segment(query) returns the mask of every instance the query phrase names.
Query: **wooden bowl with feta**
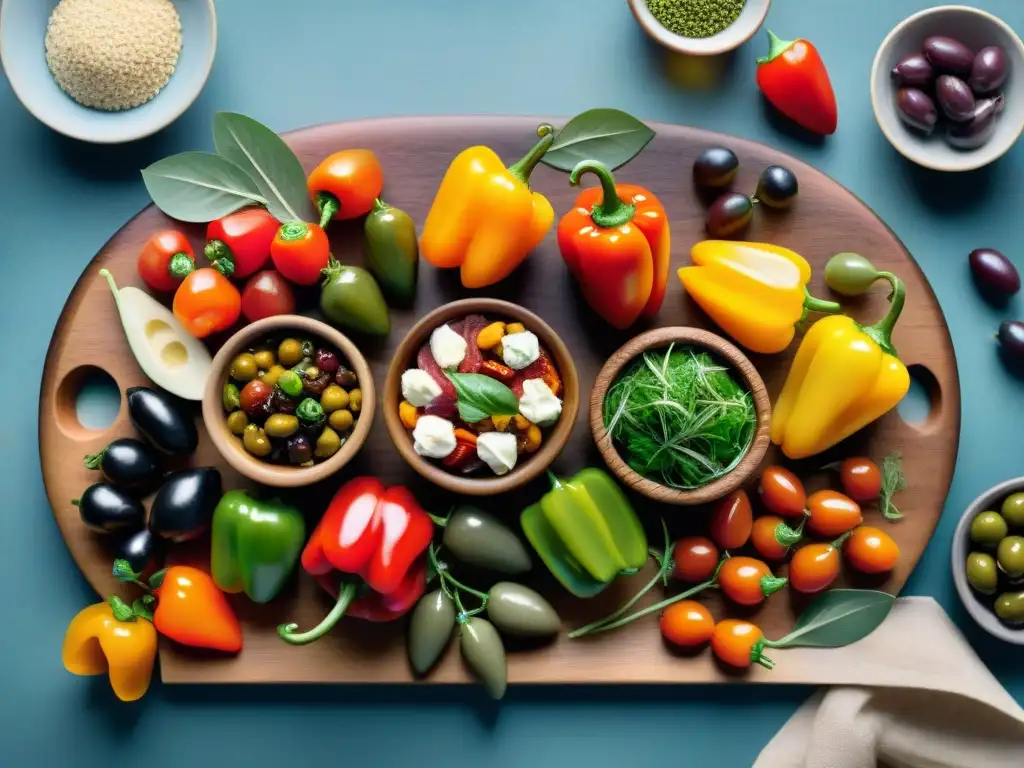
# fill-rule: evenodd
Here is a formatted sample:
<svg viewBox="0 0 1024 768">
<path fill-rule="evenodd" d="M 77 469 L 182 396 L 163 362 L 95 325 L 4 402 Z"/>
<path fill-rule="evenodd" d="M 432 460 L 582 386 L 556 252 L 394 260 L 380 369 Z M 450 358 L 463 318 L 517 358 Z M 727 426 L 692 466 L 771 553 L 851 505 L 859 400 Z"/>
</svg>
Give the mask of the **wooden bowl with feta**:
<svg viewBox="0 0 1024 768">
<path fill-rule="evenodd" d="M 385 381 L 382 404 L 388 432 L 402 458 L 422 476 L 445 489 L 459 494 L 482 496 L 506 492 L 527 483 L 546 470 L 565 445 L 573 429 L 579 406 L 579 380 L 567 347 L 548 324 L 520 306 L 500 300 L 480 298 L 455 301 L 430 312 L 409 331 L 394 356 Z"/>
</svg>

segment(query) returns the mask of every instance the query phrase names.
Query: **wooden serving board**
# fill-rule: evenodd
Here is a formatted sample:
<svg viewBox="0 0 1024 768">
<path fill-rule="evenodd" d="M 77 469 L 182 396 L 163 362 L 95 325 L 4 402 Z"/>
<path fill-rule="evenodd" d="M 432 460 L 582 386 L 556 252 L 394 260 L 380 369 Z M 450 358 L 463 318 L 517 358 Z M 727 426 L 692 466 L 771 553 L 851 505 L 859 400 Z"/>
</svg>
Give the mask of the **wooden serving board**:
<svg viewBox="0 0 1024 768">
<path fill-rule="evenodd" d="M 800 179 L 800 197 L 790 212 L 778 213 L 759 206 L 746 239 L 784 244 L 805 256 L 816 270 L 812 293 L 828 298 L 821 271 L 830 254 L 856 250 L 906 280 L 908 299 L 894 341 L 915 376 L 929 388 L 932 410 L 925 422 L 910 426 L 894 411 L 832 452 L 795 467 L 814 489 L 836 479 L 818 469 L 832 459 L 862 453 L 876 458 L 901 450 L 910 488 L 898 496 L 905 520 L 890 525 L 871 507 L 865 517 L 889 531 L 903 551 L 898 567 L 888 577 L 868 582 L 844 575 L 842 583 L 899 591 L 918 561 L 937 523 L 952 478 L 959 436 L 959 387 L 952 343 L 938 302 L 914 260 L 888 227 L 850 192 L 806 164 L 761 144 L 690 128 L 656 124 L 657 136 L 643 153 L 618 173 L 619 180 L 644 184 L 663 200 L 672 224 L 673 269 L 664 306 L 655 322 L 617 333 L 587 308 L 560 258 L 553 232 L 508 281 L 476 293 L 461 288 L 457 274 L 422 265 L 415 307 L 392 310 L 393 329 L 384 342 L 355 338 L 369 359 L 379 388 L 394 350 L 417 318 L 440 304 L 470 295 L 488 295 L 515 301 L 543 316 L 574 352 L 584 404 L 601 364 L 626 340 L 654 325 L 690 325 L 717 330 L 684 292 L 673 270 L 688 263 L 690 245 L 702 239 L 705 204 L 692 186 L 691 163 L 704 147 L 718 144 L 733 148 L 742 163 L 734 189 L 752 193 L 761 170 L 770 163 L 788 165 Z M 76 422 L 74 400 L 82 377 L 96 367 L 109 373 L 121 389 L 148 383 L 132 356 L 100 268 L 107 267 L 122 285 L 141 285 L 134 266 L 139 248 L 152 231 L 175 224 L 151 206 L 125 225 L 92 260 L 73 290 L 55 328 L 42 380 L 39 434 L 44 483 L 58 524 L 77 564 L 98 593 L 134 595 L 133 589 L 113 582 L 108 540 L 87 530 L 70 501 L 98 477 L 83 468 L 82 455 L 100 450 L 114 437 L 134 434 L 124 404 L 111 427 L 94 432 Z M 239 595 L 231 599 L 244 626 L 245 648 L 236 658 L 217 657 L 162 642 L 161 674 L 165 682 L 337 682 L 392 683 L 412 680 L 404 650 L 404 621 L 384 626 L 346 619 L 327 637 L 307 647 L 290 647 L 278 639 L 274 627 L 284 620 L 311 627 L 329 610 L 330 600 L 301 572 L 281 596 L 266 606 L 255 606 Z M 347 147 L 369 147 L 379 154 L 386 172 L 385 198 L 422 224 L 446 166 L 459 151 L 472 143 L 488 144 L 511 164 L 534 143 L 538 117 L 443 117 L 369 120 L 297 130 L 286 137 L 308 171 L 328 153 Z M 512 683 L 588 683 L 723 682 L 734 678 L 714 663 L 709 652 L 682 659 L 663 646 L 653 615 L 614 633 L 571 642 L 562 635 L 550 646 L 510 647 L 509 677 Z M 301 504 L 314 522 L 341 481 L 363 472 L 409 486 L 428 509 L 443 514 L 455 499 L 420 479 L 395 452 L 379 412 L 368 442 L 349 468 L 320 486 L 283 495 Z M 568 630 L 606 614 L 647 581 L 646 575 L 620 579 L 600 597 L 587 601 L 570 598 L 539 566 L 532 582 L 556 604 Z M 634 497 L 656 545 L 660 545 L 657 518 L 664 515 L 674 536 L 706 531 L 707 508 L 665 507 Z M 582 409 L 568 446 L 551 468 L 565 476 L 587 465 L 604 466 L 592 440 L 586 410 Z M 788 630 L 807 600 L 786 589 L 757 610 L 745 611 L 774 638 Z M 549 196 L 557 213 L 565 213 L 576 195 L 564 174 L 541 165 L 533 176 L 533 187 Z M 361 221 L 330 225 L 334 253 L 344 262 L 361 263 Z M 487 500 L 487 505 L 517 527 L 517 513 L 547 490 L 541 479 L 520 492 Z M 751 356 L 774 400 L 781 387 L 797 344 L 778 356 Z M 887 295 L 881 285 L 870 296 L 843 304 L 860 321 L 875 321 L 885 312 Z M 215 452 L 204 430 L 195 463 L 219 465 L 227 488 L 244 485 Z M 451 649 L 428 680 L 442 682 L 469 681 L 456 650 Z M 742 679 L 782 682 L 804 679 L 781 651 L 775 671 L 757 670 Z M 172 548 L 169 559 L 203 559 L 209 543 L 203 538 L 188 552 Z M 204 228 L 187 225 L 186 230 L 200 254 Z M 726 613 L 717 595 L 707 595 L 715 615 Z M 486 576 L 468 575 L 477 586 L 488 587 Z M 764 461 L 779 460 L 773 448 Z M 301 306 L 315 306 L 313 294 Z"/>
</svg>

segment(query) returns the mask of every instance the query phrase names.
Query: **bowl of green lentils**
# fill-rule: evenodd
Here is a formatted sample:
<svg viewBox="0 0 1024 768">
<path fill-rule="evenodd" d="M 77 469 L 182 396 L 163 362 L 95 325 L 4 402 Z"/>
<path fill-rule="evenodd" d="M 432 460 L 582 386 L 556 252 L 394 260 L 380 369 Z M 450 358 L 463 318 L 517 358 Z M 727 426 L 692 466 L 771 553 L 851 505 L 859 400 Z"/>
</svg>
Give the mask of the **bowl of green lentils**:
<svg viewBox="0 0 1024 768">
<path fill-rule="evenodd" d="M 735 49 L 750 39 L 762 25 L 769 9 L 771 0 L 628 0 L 632 13 L 645 33 L 661 45 L 677 53 L 699 56 L 719 55 Z"/>
</svg>

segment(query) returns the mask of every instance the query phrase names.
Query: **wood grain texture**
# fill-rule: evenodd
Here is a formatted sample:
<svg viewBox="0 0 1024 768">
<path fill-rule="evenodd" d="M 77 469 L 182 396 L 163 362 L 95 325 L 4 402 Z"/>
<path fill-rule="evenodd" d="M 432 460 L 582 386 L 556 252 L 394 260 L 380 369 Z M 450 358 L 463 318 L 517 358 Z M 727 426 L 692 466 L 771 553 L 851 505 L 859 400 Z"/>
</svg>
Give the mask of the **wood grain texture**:
<svg viewBox="0 0 1024 768">
<path fill-rule="evenodd" d="M 893 338 L 905 361 L 930 387 L 933 410 L 923 423 L 908 426 L 895 411 L 822 456 L 793 465 L 813 490 L 835 480 L 818 469 L 837 457 L 862 453 L 877 458 L 901 450 L 910 488 L 898 497 L 905 521 L 889 525 L 869 506 L 865 518 L 889 531 L 903 551 L 899 566 L 885 578 L 866 580 L 844 574 L 840 584 L 900 590 L 931 537 L 951 482 L 959 436 L 960 396 L 953 348 L 939 304 L 914 260 L 884 223 L 841 185 L 802 162 L 760 144 L 686 127 L 654 125 L 659 134 L 639 157 L 617 173 L 621 181 L 645 184 L 663 199 L 672 223 L 673 269 L 688 263 L 689 247 L 703 238 L 704 201 L 692 189 L 691 163 L 704 147 L 718 143 L 733 148 L 742 163 L 734 188 L 752 193 L 762 167 L 775 162 L 790 167 L 800 179 L 801 194 L 793 209 L 782 214 L 759 207 L 746 239 L 779 243 L 800 252 L 816 268 L 811 293 L 828 297 L 821 273 L 828 256 L 840 251 L 857 251 L 906 280 L 909 299 Z M 105 369 L 122 389 L 147 382 L 131 355 L 107 287 L 96 272 L 105 265 L 123 285 L 142 285 L 135 271 L 135 255 L 151 232 L 174 223 L 149 207 L 119 230 L 89 265 L 71 293 L 53 335 L 42 380 L 39 425 L 43 477 L 57 523 L 77 564 L 98 593 L 133 594 L 110 577 L 110 545 L 86 529 L 70 501 L 97 477 L 82 467 L 81 456 L 101 449 L 114 437 L 133 434 L 123 402 L 116 420 L 106 431 L 85 430 L 74 418 L 76 384 L 91 366 Z M 161 675 L 166 682 L 403 682 L 412 679 L 404 653 L 404 623 L 384 626 L 345 620 L 330 636 L 301 649 L 284 645 L 273 630 L 283 620 L 311 627 L 329 608 L 329 598 L 301 573 L 278 599 L 263 607 L 232 597 L 245 631 L 245 649 L 235 658 L 215 658 L 166 643 L 161 646 Z M 674 275 L 659 317 L 621 333 L 609 327 L 588 309 L 562 262 L 552 232 L 510 279 L 477 293 L 461 288 L 457 274 L 423 266 L 414 306 L 392 311 L 393 329 L 386 341 L 352 338 L 360 344 L 379 386 L 400 340 L 420 316 L 443 303 L 472 295 L 489 295 L 518 303 L 542 316 L 573 351 L 582 391 L 588 392 L 605 360 L 629 338 L 654 326 L 694 326 L 718 330 L 686 296 Z M 533 145 L 538 118 L 497 116 L 381 119 L 315 127 L 286 136 L 307 170 L 332 151 L 347 147 L 370 147 L 383 159 L 387 200 L 422 223 L 447 164 L 469 143 L 488 144 L 511 163 Z M 560 637 L 551 647 L 512 648 L 508 673 L 512 683 L 586 683 L 722 682 L 735 679 L 715 665 L 707 651 L 694 658 L 678 658 L 664 647 L 652 616 L 614 633 L 573 641 Z M 455 499 L 415 474 L 397 455 L 378 412 L 368 443 L 341 474 L 314 487 L 280 494 L 318 516 L 336 486 L 361 472 L 409 486 L 425 506 L 442 514 Z M 606 614 L 648 580 L 644 575 L 619 580 L 598 598 L 586 601 L 570 598 L 540 569 L 530 583 L 551 599 L 570 629 Z M 664 514 L 674 537 L 705 530 L 710 509 L 670 507 L 633 496 L 656 545 L 660 544 L 657 519 Z M 807 601 L 786 589 L 756 611 L 729 612 L 755 618 L 772 638 L 786 631 Z M 567 446 L 551 468 L 564 476 L 588 465 L 603 465 L 585 418 L 579 418 Z M 545 479 L 539 478 L 517 492 L 486 499 L 486 507 L 515 525 L 517 513 L 547 490 Z M 564 174 L 542 166 L 533 176 L 534 188 L 548 194 L 556 211 L 567 211 L 575 196 Z M 347 222 L 330 227 L 335 255 L 350 263 L 362 262 L 361 222 Z M 751 357 L 773 398 L 780 392 L 796 343 L 785 354 Z M 874 321 L 884 314 L 887 295 L 880 285 L 871 295 L 842 303 L 857 320 Z M 741 679 L 808 682 L 796 663 L 789 668 L 784 650 L 774 671 L 760 670 Z M 449 683 L 469 680 L 456 651 L 450 650 L 429 680 Z M 209 543 L 199 539 L 191 550 L 172 550 L 174 559 L 204 561 Z M 219 457 L 202 428 L 196 464 L 216 463 Z M 249 483 L 221 462 L 226 487 L 246 487 Z M 185 227 L 196 248 L 202 244 L 202 227 Z M 716 617 L 726 612 L 716 595 L 707 598 Z M 300 292 L 300 306 L 314 306 L 313 295 Z M 486 578 L 466 573 L 478 586 L 487 586 Z M 779 460 L 772 448 L 764 462 Z"/>
</svg>

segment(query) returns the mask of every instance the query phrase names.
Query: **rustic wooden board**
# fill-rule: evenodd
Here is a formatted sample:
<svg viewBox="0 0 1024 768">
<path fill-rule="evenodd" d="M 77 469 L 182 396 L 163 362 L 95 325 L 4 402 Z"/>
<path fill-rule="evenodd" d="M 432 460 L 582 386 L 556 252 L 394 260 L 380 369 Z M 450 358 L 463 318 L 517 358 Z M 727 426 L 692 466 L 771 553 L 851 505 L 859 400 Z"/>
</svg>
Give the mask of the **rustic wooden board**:
<svg viewBox="0 0 1024 768">
<path fill-rule="evenodd" d="M 746 239 L 776 242 L 802 253 L 817 270 L 812 288 L 816 295 L 829 296 L 819 272 L 831 253 L 857 250 L 907 281 L 909 299 L 894 338 L 903 358 L 930 389 L 933 409 L 925 422 L 908 426 L 895 411 L 836 450 L 797 468 L 808 475 L 834 457 L 863 452 L 877 458 L 902 450 L 911 489 L 899 496 L 906 520 L 888 525 L 873 508 L 866 517 L 889 530 L 904 552 L 898 567 L 889 577 L 869 582 L 844 577 L 843 583 L 899 591 L 919 559 L 939 518 L 953 473 L 959 434 L 959 388 L 952 344 L 940 308 L 921 271 L 901 243 L 879 218 L 835 181 L 794 158 L 752 142 L 685 127 L 657 125 L 658 136 L 640 156 L 617 174 L 621 180 L 645 184 L 663 199 L 672 221 L 673 269 L 688 263 L 688 248 L 703 237 L 703 203 L 692 187 L 690 167 L 699 150 L 714 143 L 731 147 L 742 161 L 736 189 L 753 192 L 760 169 L 773 162 L 789 166 L 799 176 L 801 191 L 797 205 L 786 214 L 759 209 Z M 136 254 L 149 233 L 173 223 L 150 206 L 121 229 L 92 260 L 72 292 L 54 331 L 42 380 L 39 425 L 43 477 L 56 520 L 77 564 L 98 593 L 133 592 L 112 581 L 108 543 L 85 528 L 70 500 L 97 478 L 82 467 L 81 455 L 101 449 L 111 438 L 133 434 L 124 405 L 108 430 L 87 430 L 75 419 L 74 400 L 82 376 L 94 367 L 107 371 L 121 388 L 148 383 L 132 357 L 99 267 L 106 266 L 123 285 L 142 285 L 135 271 Z M 310 627 L 328 610 L 329 601 L 309 578 L 299 574 L 280 598 L 265 607 L 232 598 L 245 630 L 245 650 L 236 658 L 219 658 L 163 643 L 160 669 L 166 682 L 403 682 L 412 680 L 404 654 L 404 624 L 374 625 L 349 619 L 322 641 L 297 649 L 279 641 L 273 628 L 284 619 Z M 386 341 L 360 341 L 380 386 L 393 351 L 418 317 L 442 303 L 469 295 L 490 295 L 518 302 L 546 318 L 574 352 L 584 401 L 604 360 L 630 337 L 654 325 L 714 326 L 686 296 L 674 274 L 658 321 L 622 332 L 612 330 L 586 307 L 562 263 L 552 233 L 516 273 L 501 285 L 475 293 L 461 288 L 457 275 L 423 266 L 415 307 L 393 311 L 393 330 Z M 386 198 L 422 223 L 445 168 L 458 151 L 473 142 L 490 145 L 511 163 L 535 142 L 536 118 L 451 117 L 383 119 L 322 126 L 294 132 L 286 137 L 308 170 L 332 150 L 369 146 L 381 156 L 386 176 Z M 714 664 L 708 651 L 694 658 L 679 658 L 663 646 L 652 616 L 615 633 L 573 642 L 561 637 L 551 646 L 512 649 L 508 674 L 513 683 L 587 683 L 723 682 L 734 678 Z M 287 494 L 316 517 L 339 482 L 358 473 L 374 473 L 389 483 L 406 483 L 427 507 L 442 514 L 454 499 L 422 480 L 399 460 L 378 413 L 368 444 L 346 471 L 318 487 Z M 647 580 L 643 575 L 621 580 L 591 602 L 571 599 L 541 572 L 533 583 L 554 601 L 569 629 L 605 614 Z M 707 508 L 662 507 L 636 496 L 637 505 L 653 533 L 662 514 L 675 536 L 704 530 Z M 586 412 L 581 412 L 567 448 L 552 467 L 562 475 L 602 461 L 592 441 Z M 773 638 L 786 631 L 806 601 L 786 590 L 759 610 L 749 611 Z M 548 195 L 558 213 L 566 211 L 575 195 L 563 174 L 542 166 L 534 175 L 534 187 Z M 361 262 L 361 223 L 331 225 L 334 252 L 345 262 Z M 514 524 L 519 510 L 547 490 L 542 479 L 518 493 L 486 502 Z M 784 355 L 751 357 L 775 399 L 796 344 Z M 880 285 L 873 295 L 844 305 L 861 321 L 875 320 L 885 311 L 886 295 Z M 776 671 L 757 670 L 746 679 L 757 681 L 806 681 L 780 651 Z M 441 682 L 468 681 L 457 652 L 451 650 L 429 680 Z M 218 463 L 229 488 L 243 483 L 219 459 L 203 430 L 196 463 Z M 200 539 L 191 552 L 171 551 L 171 558 L 203 560 L 207 543 Z M 717 595 L 707 597 L 716 616 L 725 613 Z M 185 228 L 199 250 L 202 227 Z M 810 477 L 809 488 L 825 484 L 827 474 Z M 764 461 L 778 460 L 773 448 Z"/>
</svg>

